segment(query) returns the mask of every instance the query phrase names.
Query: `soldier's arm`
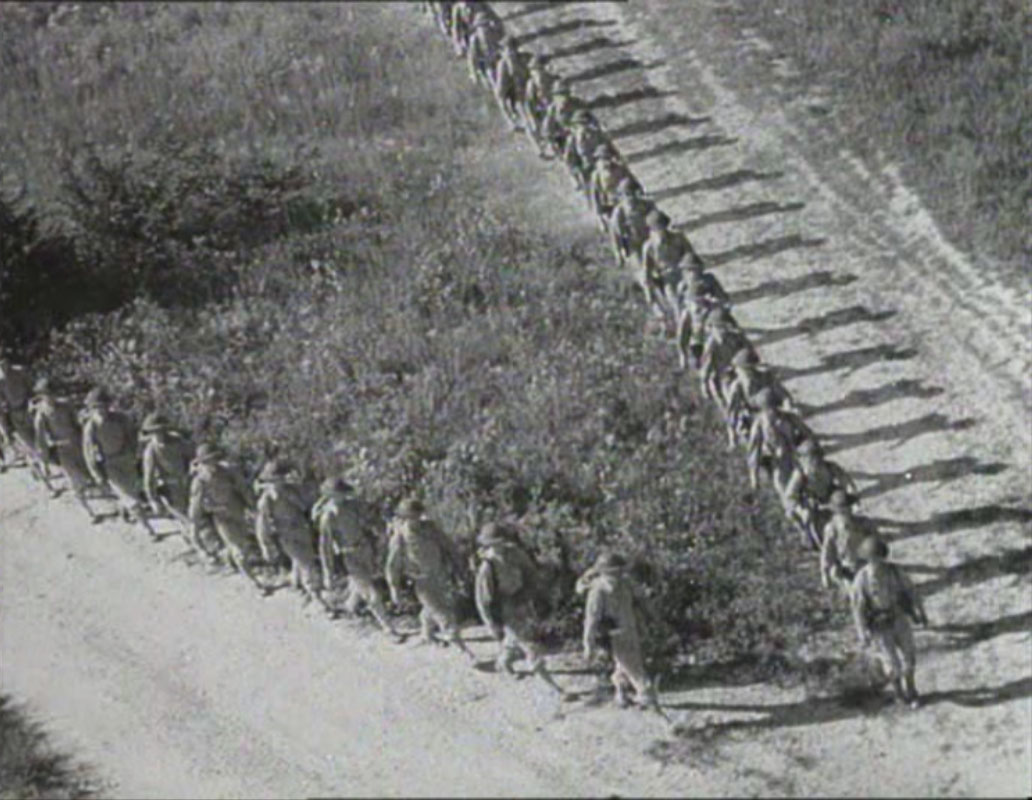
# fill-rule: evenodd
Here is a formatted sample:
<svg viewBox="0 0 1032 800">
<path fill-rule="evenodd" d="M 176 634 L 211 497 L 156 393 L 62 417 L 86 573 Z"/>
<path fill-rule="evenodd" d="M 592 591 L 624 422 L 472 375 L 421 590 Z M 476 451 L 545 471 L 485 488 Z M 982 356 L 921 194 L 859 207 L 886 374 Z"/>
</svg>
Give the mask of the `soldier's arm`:
<svg viewBox="0 0 1032 800">
<path fill-rule="evenodd" d="M 146 497 L 152 508 L 157 507 L 158 503 L 156 488 L 157 473 L 155 456 L 152 447 L 145 447 L 143 454 L 142 465 L 143 486 Z"/>
<path fill-rule="evenodd" d="M 477 570 L 474 585 L 474 598 L 478 613 L 485 626 L 489 628 L 495 638 L 501 640 L 503 636 L 502 628 L 499 620 L 495 618 L 494 607 L 497 590 L 494 578 L 494 571 L 489 560 L 484 559 Z"/>
<path fill-rule="evenodd" d="M 83 429 L 83 453 L 90 473 L 95 482 L 99 485 L 104 485 L 105 481 L 98 466 L 99 460 L 99 449 L 94 435 L 95 429 L 95 424 L 92 419 L 87 421 Z"/>
<path fill-rule="evenodd" d="M 255 527 L 255 533 L 264 561 L 272 563 L 276 550 L 274 526 L 271 517 L 268 495 L 264 495 L 258 500 Z"/>
<path fill-rule="evenodd" d="M 334 569 L 333 534 L 333 514 L 323 513 L 317 517 L 318 540 L 318 549 L 324 584 L 326 587 L 330 587 Z"/>
<path fill-rule="evenodd" d="M 202 526 L 205 521 L 205 514 L 203 502 L 204 498 L 204 489 L 202 481 L 195 477 L 191 482 L 189 493 L 189 502 L 187 515 L 191 524 L 195 530 Z"/>
<path fill-rule="evenodd" d="M 915 622 L 921 625 L 928 625 L 928 618 L 924 608 L 922 597 L 905 571 L 899 567 L 895 565 L 895 571 L 899 579 L 901 589 L 908 599 L 910 608 L 913 612 L 913 618 Z"/>
<path fill-rule="evenodd" d="M 399 601 L 398 596 L 402 581 L 404 557 L 404 541 L 400 532 L 392 530 L 388 544 L 388 552 L 385 567 L 385 577 L 388 584 L 392 602 L 397 605 Z"/>
<path fill-rule="evenodd" d="M 596 651 L 596 642 L 599 628 L 604 612 L 604 600 L 598 591 L 589 590 L 586 602 L 583 635 L 583 644 L 584 658 L 590 662 Z"/>
<path fill-rule="evenodd" d="M 826 589 L 830 587 L 832 569 L 837 560 L 837 548 L 835 544 L 835 537 L 832 523 L 828 523 L 823 530 L 823 538 L 820 556 L 820 569 L 822 586 Z"/>
<path fill-rule="evenodd" d="M 868 598 L 864 585 L 864 579 L 865 573 L 861 572 L 854 580 L 850 598 L 855 628 L 862 645 L 866 646 L 870 643 L 871 635 L 867 621 Z"/>
<path fill-rule="evenodd" d="M 49 449 L 50 443 L 50 438 L 46 423 L 46 419 L 45 415 L 37 410 L 32 418 L 33 424 L 34 440 L 35 446 L 40 452 L 44 453 Z"/>
</svg>

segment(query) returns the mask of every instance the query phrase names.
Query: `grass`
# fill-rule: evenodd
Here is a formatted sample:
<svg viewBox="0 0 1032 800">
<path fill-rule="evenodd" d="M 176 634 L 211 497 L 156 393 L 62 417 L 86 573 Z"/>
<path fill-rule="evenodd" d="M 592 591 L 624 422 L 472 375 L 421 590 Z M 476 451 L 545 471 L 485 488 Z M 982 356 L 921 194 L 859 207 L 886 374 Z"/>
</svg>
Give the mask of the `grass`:
<svg viewBox="0 0 1032 800">
<path fill-rule="evenodd" d="M 37 216 L 58 228 L 75 253 L 53 281 L 94 280 L 107 286 L 108 308 L 74 292 L 60 322 L 19 328 L 23 351 L 71 388 L 103 383 L 137 416 L 159 407 L 198 438 L 218 438 L 251 474 L 272 451 L 291 457 L 315 477 L 341 471 L 385 512 L 401 497 L 416 490 L 464 550 L 480 523 L 497 516 L 515 517 L 557 577 L 550 625 L 554 636 L 573 636 L 580 616 L 571 583 L 604 544 L 629 553 L 655 607 L 650 646 L 659 668 L 691 651 L 698 659 L 776 664 L 844 616 L 816 591 L 812 557 L 802 554 L 770 493 L 749 490 L 740 454 L 727 452 L 721 419 L 673 367 L 672 347 L 641 337 L 642 315 L 600 241 L 567 242 L 512 213 L 504 217 L 486 210 L 494 176 L 481 163 L 498 141 L 494 105 L 476 91 L 415 7 L 373 5 L 176 4 L 87 5 L 50 27 L 36 25 L 36 5 L 0 5 L 23 29 L 5 43 L 15 78 L 0 89 L 0 161 L 24 186 Z M 56 287 L 30 285 L 9 300 L 15 308 Z M 30 246 L 20 273 L 33 275 Z"/>
<path fill-rule="evenodd" d="M 1032 48 L 1028 45 L 1032 8 L 1021 0 L 863 0 L 830 3 L 807 0 L 780 0 L 776 3 L 738 2 L 724 12 L 724 21 L 735 28 L 754 27 L 799 69 L 798 86 L 826 86 L 834 100 L 840 143 L 870 159 L 878 149 L 901 168 L 904 179 L 915 188 L 952 241 L 968 251 L 986 256 L 1002 277 L 1026 287 L 1032 258 L 1032 229 L 1028 223 L 1032 200 L 1032 118 L 1027 80 L 1032 71 Z"/>
<path fill-rule="evenodd" d="M 55 800 L 94 797 L 98 791 L 91 777 L 80 767 L 75 766 L 66 755 L 54 751 L 41 727 L 27 717 L 23 710 L 16 706 L 9 696 L 0 694 L 0 798 L 26 800 L 37 798 L 51 798 Z"/>
</svg>

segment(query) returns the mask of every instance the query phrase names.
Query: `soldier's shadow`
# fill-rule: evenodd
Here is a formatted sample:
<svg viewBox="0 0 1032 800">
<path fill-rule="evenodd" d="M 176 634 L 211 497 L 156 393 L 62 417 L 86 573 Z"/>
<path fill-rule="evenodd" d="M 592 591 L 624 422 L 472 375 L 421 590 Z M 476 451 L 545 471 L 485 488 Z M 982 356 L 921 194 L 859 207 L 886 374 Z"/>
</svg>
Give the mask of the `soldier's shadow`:
<svg viewBox="0 0 1032 800">
<path fill-rule="evenodd" d="M 971 475 L 996 475 L 1008 469 L 1008 465 L 1002 462 L 982 463 L 972 456 L 960 456 L 940 460 L 894 472 L 869 473 L 855 470 L 852 476 L 859 481 L 874 481 L 871 485 L 864 487 L 859 493 L 862 500 L 892 491 L 902 486 L 918 483 L 931 482 L 941 484 Z M 967 523 L 987 524 L 991 522 L 1028 519 L 1032 517 L 1032 512 L 1021 509 L 1004 509 L 998 506 L 985 506 L 936 515 L 923 523 L 895 523 L 889 520 L 876 520 L 880 523 L 910 530 L 912 536 L 942 527 L 953 530 L 963 527 L 968 527 Z"/>
<path fill-rule="evenodd" d="M 1021 613 L 1007 615 L 991 621 L 960 624 L 947 624 L 936 626 L 930 629 L 945 636 L 940 641 L 928 644 L 926 649 L 938 651 L 956 651 L 970 648 L 999 636 L 1014 633 L 1032 633 L 1032 610 Z"/>
<path fill-rule="evenodd" d="M 1032 544 L 1021 548 L 1011 548 L 995 553 L 976 557 L 951 567 L 937 567 L 925 565 L 902 565 L 909 571 L 935 574 L 938 576 L 920 584 L 920 592 L 926 596 L 933 594 L 955 585 L 968 586 L 988 581 L 999 577 L 1010 576 L 1020 577 L 1032 573 Z"/>
<path fill-rule="evenodd" d="M 688 738 L 697 733 L 704 733 L 708 738 L 737 731 L 751 732 L 830 723 L 863 716 L 874 716 L 890 709 L 888 695 L 879 689 L 843 695 L 810 699 L 792 703 L 768 705 L 686 702 L 666 705 L 666 709 L 691 711 L 740 712 L 763 715 L 757 718 L 727 720 L 713 723 L 693 729 L 679 726 L 677 736 Z M 950 703 L 966 707 L 988 707 L 1032 696 L 1032 675 L 995 686 L 930 692 L 922 695 L 924 707 L 945 703 Z"/>
</svg>

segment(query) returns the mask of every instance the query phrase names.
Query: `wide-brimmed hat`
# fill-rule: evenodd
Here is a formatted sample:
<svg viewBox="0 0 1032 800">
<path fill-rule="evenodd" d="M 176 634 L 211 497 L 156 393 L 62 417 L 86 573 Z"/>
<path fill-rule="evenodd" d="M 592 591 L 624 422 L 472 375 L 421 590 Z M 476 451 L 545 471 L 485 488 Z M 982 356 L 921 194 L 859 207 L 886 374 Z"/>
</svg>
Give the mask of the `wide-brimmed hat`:
<svg viewBox="0 0 1032 800">
<path fill-rule="evenodd" d="M 425 507 L 419 499 L 414 497 L 410 497 L 402 500 L 397 506 L 396 513 L 400 516 L 408 518 L 419 518 L 425 511 Z"/>
<path fill-rule="evenodd" d="M 34 394 L 39 395 L 49 393 L 51 388 L 49 378 L 42 376 L 35 381 L 32 390 Z"/>
<path fill-rule="evenodd" d="M 670 218 L 663 212 L 657 208 L 653 208 L 646 216 L 646 223 L 650 228 L 657 229 L 664 229 L 669 226 Z"/>
<path fill-rule="evenodd" d="M 103 388 L 97 387 L 90 390 L 85 397 L 84 404 L 85 408 L 98 408 L 107 407 L 111 402 L 111 398 Z"/>
<path fill-rule="evenodd" d="M 889 553 L 889 546 L 880 536 L 873 534 L 866 537 L 860 544 L 857 549 L 857 555 L 861 558 L 868 561 L 875 560 L 880 560 L 886 558 Z"/>
<path fill-rule="evenodd" d="M 850 508 L 849 498 L 846 492 L 840 489 L 836 489 L 831 494 L 829 500 L 829 505 L 834 509 L 845 510 Z"/>
<path fill-rule="evenodd" d="M 342 478 L 338 477 L 324 479 L 320 486 L 320 492 L 324 495 L 342 495 L 354 493 L 354 486 Z"/>
<path fill-rule="evenodd" d="M 275 482 L 285 479 L 294 467 L 294 466 L 289 460 L 276 458 L 266 462 L 259 473 L 257 481 L 263 483 Z"/>
<path fill-rule="evenodd" d="M 482 526 L 478 534 L 477 539 L 478 544 L 485 547 L 500 543 L 506 542 L 510 539 L 511 533 L 507 527 L 497 522 L 491 522 L 486 523 Z"/>
<path fill-rule="evenodd" d="M 153 433 L 170 428 L 170 423 L 165 416 L 158 412 L 150 412 L 144 419 L 141 425 L 141 433 L 146 434 Z"/>
<path fill-rule="evenodd" d="M 626 559 L 618 553 L 611 551 L 605 551 L 598 556 L 593 566 L 595 570 L 606 572 L 615 572 L 621 570 L 626 567 L 627 563 Z"/>
<path fill-rule="evenodd" d="M 199 463 L 210 463 L 218 460 L 223 457 L 223 452 L 218 445 L 211 443 L 202 443 L 198 448 L 194 456 L 194 462 Z"/>
</svg>

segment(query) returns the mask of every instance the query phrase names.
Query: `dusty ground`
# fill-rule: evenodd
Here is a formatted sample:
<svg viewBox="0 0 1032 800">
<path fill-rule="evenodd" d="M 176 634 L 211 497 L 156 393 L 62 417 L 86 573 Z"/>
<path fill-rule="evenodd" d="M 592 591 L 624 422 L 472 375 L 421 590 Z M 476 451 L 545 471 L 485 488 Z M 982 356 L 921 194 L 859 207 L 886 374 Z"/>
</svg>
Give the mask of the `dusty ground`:
<svg viewBox="0 0 1032 800">
<path fill-rule="evenodd" d="M 117 796 L 284 796 L 378 794 L 923 795 L 1026 795 L 1032 782 L 1032 661 L 1030 365 L 1028 298 L 994 286 L 963 256 L 941 241 L 918 201 L 887 172 L 869 174 L 849 154 L 817 159 L 807 145 L 823 124 L 723 78 L 707 65 L 707 39 L 675 0 L 645 0 L 629 6 L 513 4 L 500 9 L 527 49 L 553 54 L 555 69 L 575 79 L 575 92 L 590 100 L 645 184 L 715 266 L 766 361 L 775 364 L 837 460 L 856 475 L 864 491 L 864 512 L 885 522 L 895 556 L 924 588 L 933 629 L 918 633 L 926 708 L 916 713 L 857 706 L 766 686 L 701 686 L 663 694 L 683 732 L 676 737 L 656 716 L 579 704 L 562 708 L 543 686 L 470 671 L 458 655 L 390 645 L 369 631 L 323 620 L 284 592 L 262 601 L 239 578 L 210 576 L 178 557 L 184 546 L 174 537 L 153 548 L 140 533 L 113 521 L 92 529 L 69 497 L 49 502 L 22 471 L 0 477 L 0 650 L 4 691 L 31 702 L 62 744 L 99 767 Z M 578 236 L 592 236 L 593 225 L 558 168 L 538 162 L 525 141 L 501 131 L 492 153 L 470 166 L 496 176 L 500 205 Z M 445 69 L 465 81 L 464 71 L 413 6 L 396 9 L 400 24 L 424 25 Z M 569 687 L 590 688 L 593 678 L 565 673 Z M 678 25 L 665 24 L 661 14 L 677 6 Z M 491 644 L 473 645 L 486 658 Z"/>
</svg>

